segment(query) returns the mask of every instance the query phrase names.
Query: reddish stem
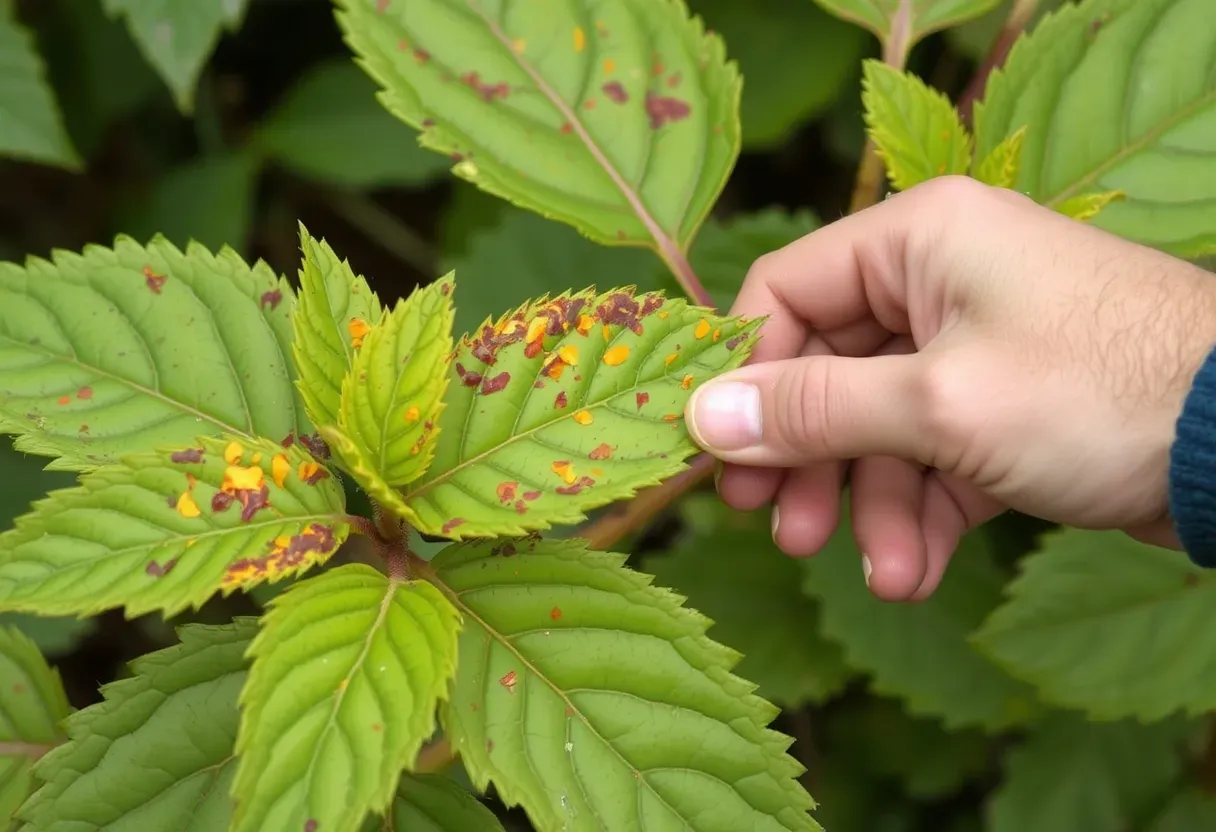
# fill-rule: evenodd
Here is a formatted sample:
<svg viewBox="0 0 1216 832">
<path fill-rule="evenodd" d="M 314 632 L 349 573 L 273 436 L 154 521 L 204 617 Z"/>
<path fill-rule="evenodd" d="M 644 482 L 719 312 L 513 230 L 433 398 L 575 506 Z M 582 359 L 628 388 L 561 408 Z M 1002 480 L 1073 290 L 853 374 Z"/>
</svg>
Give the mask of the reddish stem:
<svg viewBox="0 0 1216 832">
<path fill-rule="evenodd" d="M 969 128 L 973 125 L 974 104 L 982 98 L 988 79 L 992 72 L 1003 64 L 1013 46 L 1029 24 L 1037 9 L 1039 0 L 1016 0 L 1007 18 L 984 60 L 979 67 L 958 101 L 958 108 L 962 122 Z"/>
</svg>

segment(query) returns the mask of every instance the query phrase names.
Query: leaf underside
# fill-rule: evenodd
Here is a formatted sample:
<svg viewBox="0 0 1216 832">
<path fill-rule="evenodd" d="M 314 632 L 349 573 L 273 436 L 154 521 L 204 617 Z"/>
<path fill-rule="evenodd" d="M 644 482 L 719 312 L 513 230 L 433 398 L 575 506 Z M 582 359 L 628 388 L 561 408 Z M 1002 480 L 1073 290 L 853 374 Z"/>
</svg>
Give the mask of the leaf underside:
<svg viewBox="0 0 1216 832">
<path fill-rule="evenodd" d="M 457 676 L 442 715 L 445 729 L 479 789 L 492 782 L 507 805 L 521 804 L 539 829 L 819 830 L 808 812 L 815 805 L 796 780 L 802 767 L 784 752 L 791 741 L 766 727 L 778 710 L 752 693 L 754 686 L 729 673 L 739 655 L 704 636 L 709 620 L 680 604 L 679 595 L 650 586 L 650 577 L 623 568 L 624 556 L 586 550 L 574 541 L 527 541 L 500 544 L 472 543 L 448 547 L 433 561 L 438 581 L 464 615 Z"/>
<path fill-rule="evenodd" d="M 981 16 L 995 8 L 1002 0 L 814 0 L 821 6 L 837 16 L 855 23 L 873 32 L 885 43 L 891 39 L 893 31 L 907 40 L 908 49 L 927 35 Z"/>
<path fill-rule="evenodd" d="M 390 111 L 419 131 L 422 146 L 461 158 L 453 172 L 487 191 L 538 213 L 571 224 L 602 244 L 661 245 L 665 239 L 685 249 L 725 184 L 741 146 L 738 110 L 741 82 L 735 65 L 726 61 L 723 39 L 706 31 L 678 0 L 566 0 L 543 4 L 522 0 L 487 3 L 458 0 L 337 0 L 339 23 L 364 69 L 385 88 L 380 99 Z"/>
<path fill-rule="evenodd" d="M 48 467 L 66 470 L 84 470 L 117 461 L 124 453 L 193 440 L 194 436 L 223 434 L 280 439 L 312 430 L 294 388 L 290 353 L 292 296 L 290 286 L 261 262 L 251 268 L 228 248 L 214 255 L 198 244 L 182 252 L 159 236 L 145 247 L 120 236 L 112 249 L 89 245 L 81 254 L 56 251 L 50 261 L 29 257 L 25 267 L 0 262 L 0 431 L 17 434 L 16 448 L 31 453 L 58 457 Z"/>
<path fill-rule="evenodd" d="M 193 447 L 130 455 L 122 465 L 104 468 L 83 476 L 80 487 L 53 492 L 0 538 L 0 608 L 51 615 L 88 614 L 123 605 L 129 617 L 159 609 L 170 615 L 187 608 L 197 608 L 218 590 L 227 593 L 293 575 L 329 558 L 349 533 L 343 518 L 345 496 L 339 482 L 297 443 L 286 449 L 267 441 L 255 443 L 203 438 Z"/>
<path fill-rule="evenodd" d="M 697 451 L 683 424 L 684 406 L 698 385 L 742 363 L 750 352 L 760 322 L 721 317 L 657 293 L 636 295 L 625 288 L 598 294 L 594 288 L 532 302 L 458 343 L 433 463 L 427 473 L 404 489 L 404 498 L 420 531 L 454 538 L 517 534 L 580 521 L 588 510 L 629 496 L 682 470 L 686 458 Z"/>
<path fill-rule="evenodd" d="M 380 825 L 367 824 L 366 832 L 503 832 L 503 826 L 491 811 L 472 794 L 444 775 L 430 774 L 414 774 L 402 773 L 390 811 Z"/>
</svg>

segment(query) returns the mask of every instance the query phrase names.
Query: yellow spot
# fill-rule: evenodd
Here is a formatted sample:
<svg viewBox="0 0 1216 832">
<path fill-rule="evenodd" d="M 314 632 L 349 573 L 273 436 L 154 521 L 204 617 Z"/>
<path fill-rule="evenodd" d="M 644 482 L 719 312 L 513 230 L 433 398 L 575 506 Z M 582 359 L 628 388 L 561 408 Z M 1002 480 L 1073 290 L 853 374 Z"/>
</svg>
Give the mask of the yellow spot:
<svg viewBox="0 0 1216 832">
<path fill-rule="evenodd" d="M 667 414 L 662 417 L 664 421 L 673 421 L 679 418 L 678 414 Z"/>
<path fill-rule="evenodd" d="M 693 376 L 690 374 L 684 376 L 681 382 L 681 387 L 686 390 L 690 388 L 693 381 Z"/>
<path fill-rule="evenodd" d="M 363 340 L 366 336 L 371 331 L 371 327 L 364 321 L 356 317 L 349 320 L 348 327 L 351 338 L 352 347 L 357 348 L 361 347 Z"/>
<path fill-rule="evenodd" d="M 575 421 L 584 426 L 589 425 L 593 422 L 593 416 L 589 411 L 584 409 L 572 414 Z"/>
<path fill-rule="evenodd" d="M 405 420 L 408 422 L 417 422 L 420 418 L 420 409 L 415 405 L 410 405 L 407 409 L 405 415 Z"/>
<path fill-rule="evenodd" d="M 553 462 L 551 468 L 566 484 L 572 483 L 576 477 L 573 467 L 569 462 Z"/>
<path fill-rule="evenodd" d="M 272 464 L 272 476 L 275 483 L 279 488 L 283 488 L 287 477 L 291 471 L 290 463 L 285 454 L 278 454 L 273 457 Z"/>
<path fill-rule="evenodd" d="M 197 542 L 195 538 L 188 538 L 184 544 L 187 549 L 192 547 Z"/>
<path fill-rule="evenodd" d="M 592 471 L 593 476 L 598 477 L 602 477 L 604 472 L 598 468 L 593 468 Z"/>
<path fill-rule="evenodd" d="M 587 335 L 594 324 L 594 318 L 587 315 L 581 315 L 578 320 L 577 329 L 580 335 Z"/>
<path fill-rule="evenodd" d="M 255 465 L 259 465 L 262 460 L 262 454 L 259 452 L 255 452 L 251 459 L 251 463 Z"/>
<path fill-rule="evenodd" d="M 548 321 L 545 316 L 538 316 L 532 320 L 529 324 L 525 340 L 528 343 L 532 343 L 542 338 L 547 327 Z"/>
<path fill-rule="evenodd" d="M 516 53 L 521 54 L 525 51 L 526 47 L 526 42 L 522 38 L 518 38 L 513 41 L 512 46 L 513 49 Z"/>
<path fill-rule="evenodd" d="M 317 474 L 320 470 L 320 465 L 314 462 L 306 461 L 299 464 L 297 472 L 300 479 L 306 482 Z"/>
<path fill-rule="evenodd" d="M 612 336 L 610 328 L 606 323 L 602 327 L 602 333 L 604 340 L 609 341 L 611 340 Z"/>
<path fill-rule="evenodd" d="M 707 320 L 702 319 L 697 325 L 694 331 L 694 335 L 696 339 L 700 340 L 710 333 L 711 327 Z"/>
<path fill-rule="evenodd" d="M 603 362 L 610 366 L 618 366 L 626 361 L 630 352 L 630 347 L 623 345 L 619 345 L 609 349 L 604 355 Z"/>
<path fill-rule="evenodd" d="M 226 491 L 259 490 L 264 483 L 264 472 L 261 467 L 253 466 L 249 467 L 235 466 L 229 466 L 225 472 L 222 489 Z"/>
<path fill-rule="evenodd" d="M 585 49 L 586 43 L 586 36 L 584 30 L 580 27 L 575 27 L 573 34 L 573 44 L 575 52 L 581 52 Z"/>
<path fill-rule="evenodd" d="M 510 319 L 504 324 L 499 324 L 499 331 L 507 335 L 513 334 L 522 324 L 518 319 Z"/>
<path fill-rule="evenodd" d="M 560 360 L 567 364 L 574 365 L 578 360 L 578 350 L 576 346 L 572 345 L 568 345 L 560 348 L 557 353 Z"/>
<path fill-rule="evenodd" d="M 244 451 L 243 447 L 235 441 L 228 444 L 224 452 L 224 459 L 230 465 L 234 465 L 242 459 Z"/>
<path fill-rule="evenodd" d="M 712 341 L 716 343 L 719 339 L 721 334 L 721 329 L 714 329 L 712 336 Z"/>
<path fill-rule="evenodd" d="M 669 317 L 669 313 L 665 311 L 660 310 L 657 314 L 660 319 L 666 319 Z"/>
<path fill-rule="evenodd" d="M 606 59 L 603 63 L 603 70 L 605 74 L 612 74 L 616 69 L 615 62 L 611 59 Z"/>
<path fill-rule="evenodd" d="M 200 511 L 191 494 L 188 491 L 181 494 L 177 500 L 176 509 L 183 517 L 190 518 L 195 518 L 200 516 Z"/>
<path fill-rule="evenodd" d="M 664 358 L 665 365 L 670 366 L 678 357 L 678 353 L 671 353 Z"/>
</svg>

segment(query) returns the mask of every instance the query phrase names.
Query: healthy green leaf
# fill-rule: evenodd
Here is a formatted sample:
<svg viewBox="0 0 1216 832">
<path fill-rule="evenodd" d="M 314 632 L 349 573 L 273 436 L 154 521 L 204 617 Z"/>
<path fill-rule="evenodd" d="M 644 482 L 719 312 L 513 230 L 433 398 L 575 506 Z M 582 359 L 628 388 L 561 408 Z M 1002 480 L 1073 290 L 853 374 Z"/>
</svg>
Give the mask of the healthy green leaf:
<svg viewBox="0 0 1216 832">
<path fill-rule="evenodd" d="M 817 603 L 801 591 L 801 566 L 774 547 L 766 523 L 762 529 L 746 515 L 718 509 L 709 522 L 701 523 L 667 555 L 646 557 L 642 567 L 664 585 L 678 588 L 690 606 L 713 619 L 712 636 L 744 654 L 735 672 L 759 684 L 757 694 L 785 708 L 796 708 L 807 703 L 821 703 L 841 690 L 851 676 L 838 646 L 826 640 L 819 631 L 819 609 Z"/>
<path fill-rule="evenodd" d="M 427 473 L 403 490 L 418 530 L 457 539 L 519 533 L 579 522 L 587 511 L 628 496 L 684 469 L 684 460 L 697 451 L 682 423 L 683 408 L 696 387 L 716 374 L 740 365 L 750 352 L 759 322 L 717 317 L 682 300 L 665 300 L 659 293 L 636 295 L 622 288 L 599 295 L 593 288 L 531 303 L 462 339 L 456 350 L 434 461 Z"/>
<path fill-rule="evenodd" d="M 250 651 L 254 664 L 241 698 L 243 714 L 237 748 L 240 760 L 233 790 L 238 805 L 231 832 L 314 829 L 353 832 L 359 829 L 368 811 L 385 812 L 391 803 L 401 769 L 411 767 L 421 745 L 434 732 L 436 706 L 455 671 L 460 616 L 445 596 L 430 583 L 383 575 L 365 564 L 348 564 L 296 585 L 274 599 Z"/>
<path fill-rule="evenodd" d="M 92 635 L 97 629 L 98 623 L 96 619 L 64 617 L 46 617 L 14 613 L 0 613 L 0 627 L 14 627 L 32 640 L 40 652 L 49 657 L 53 657 L 69 653 L 83 640 Z"/>
<path fill-rule="evenodd" d="M 982 161 L 977 157 L 975 161 L 975 170 L 974 175 L 977 180 L 996 187 L 1010 189 L 1015 186 L 1019 169 L 1022 149 L 1027 130 L 1025 126 L 1015 131 L 994 148 Z"/>
<path fill-rule="evenodd" d="M 651 586 L 651 577 L 623 568 L 624 555 L 586 550 L 579 542 L 530 540 L 498 544 L 476 543 L 448 547 L 432 562 L 440 585 L 464 616 L 458 667 L 450 701 L 442 710 L 443 725 L 478 789 L 492 782 L 507 805 L 522 805 L 538 829 L 700 828 L 766 830 L 819 830 L 807 811 L 815 805 L 796 780 L 803 768 L 784 752 L 791 740 L 765 727 L 779 711 L 752 693 L 753 686 L 729 672 L 740 656 L 706 637 L 707 619 L 682 605 L 678 595 Z"/>
<path fill-rule="evenodd" d="M 1216 796 L 1206 794 L 1197 789 L 1184 792 L 1174 799 L 1165 810 L 1148 829 L 1147 832 L 1192 832 L 1196 830 L 1216 828 Z"/>
<path fill-rule="evenodd" d="M 7 830 L 16 811 L 31 793 L 34 783 L 30 771 L 34 761 L 49 751 L 60 738 L 60 722 L 68 716 L 70 709 L 57 672 L 48 667 L 32 641 L 14 628 L 0 627 L 0 825 Z"/>
<path fill-rule="evenodd" d="M 36 50 L 33 36 L 17 22 L 14 0 L 0 0 L 0 89 L 0 154 L 76 170 L 80 169 L 81 162 L 64 127 L 52 89 L 47 81 L 43 63 Z"/>
<path fill-rule="evenodd" d="M 0 262 L 0 431 L 17 434 L 18 450 L 57 457 L 49 468 L 81 471 L 114 462 L 130 451 L 192 441 L 196 435 L 233 434 L 247 438 L 305 436 L 311 428 L 292 383 L 294 374 L 289 353 L 293 299 L 289 284 L 260 262 L 251 268 L 228 248 L 215 255 L 195 244 L 184 253 L 158 236 L 145 247 L 122 235 L 112 249 L 88 245 L 81 254 L 55 251 L 50 262 L 31 256 L 24 267 Z"/>
<path fill-rule="evenodd" d="M 823 632 L 842 646 L 848 664 L 873 676 L 873 690 L 905 700 L 911 714 L 940 717 L 948 730 L 972 726 L 996 731 L 1027 720 L 1038 710 L 1031 688 L 1009 676 L 967 643 L 967 637 L 998 602 L 1004 579 L 992 559 L 983 529 L 965 535 L 939 588 L 926 601 L 915 604 L 891 604 L 878 601 L 865 586 L 861 568 L 861 555 L 853 541 L 846 515 L 834 537 L 820 554 L 806 561 L 806 590 L 820 600 Z"/>
<path fill-rule="evenodd" d="M 450 274 L 414 292 L 376 324 L 367 335 L 342 386 L 340 428 L 357 444 L 360 458 L 368 461 L 388 485 L 403 485 L 421 476 L 433 460 L 438 420 L 444 407 L 443 398 L 450 379 L 453 309 L 451 295 L 454 285 Z"/>
<path fill-rule="evenodd" d="M 743 4 L 735 0 L 689 0 L 690 11 L 703 17 L 707 28 L 722 35 L 745 80 L 741 103 L 742 138 L 744 149 L 777 150 L 799 125 L 821 115 L 836 99 L 853 76 L 869 40 L 863 31 L 830 15 L 807 0 L 752 0 Z"/>
<path fill-rule="evenodd" d="M 883 42 L 887 51 L 902 65 L 912 47 L 927 35 L 981 16 L 993 9 L 1001 0 L 814 0 L 821 6 L 835 15 L 870 30 Z"/>
<path fill-rule="evenodd" d="M 1131 716 L 1154 720 L 1179 709 L 1195 715 L 1216 708 L 1216 634 L 1204 624 L 1216 599 L 1216 576 L 1191 564 L 1184 554 L 1141 544 L 1119 532 L 1064 530 L 1045 536 L 1040 550 L 1021 561 L 1022 573 L 1008 586 L 1009 600 L 991 614 L 973 638 L 977 645 L 1015 675 L 1033 683 L 1047 702 L 1083 709 L 1097 717 L 1112 719 Z"/>
<path fill-rule="evenodd" d="M 227 832 L 232 809 L 229 787 L 236 768 L 233 750 L 239 722 L 238 697 L 247 675 L 246 649 L 257 630 L 256 618 L 238 618 L 230 624 L 215 626 L 191 624 L 179 628 L 180 644 L 140 657 L 131 663 L 132 676 L 101 687 L 105 700 L 70 716 L 64 725 L 70 740 L 39 761 L 34 773 L 45 783 L 28 803 L 23 814 L 29 821 L 28 832 L 70 832 L 81 829 L 193 832 Z"/>
<path fill-rule="evenodd" d="M 380 302 L 363 277 L 355 275 L 346 261 L 339 259 L 327 242 L 313 238 L 301 223 L 300 235 L 303 263 L 299 274 L 301 287 L 298 308 L 293 320 L 295 336 L 293 352 L 299 373 L 298 386 L 311 420 L 320 427 L 338 425 L 342 383 L 353 363 L 355 351 L 383 314 Z"/>
<path fill-rule="evenodd" d="M 204 64 L 215 48 L 223 31 L 236 31 L 239 27 L 249 0 L 107 0 L 103 0 L 106 11 L 112 17 L 123 16 L 133 38 L 148 61 L 157 71 L 172 91 L 179 109 L 186 114 L 192 113 L 197 82 Z"/>
<path fill-rule="evenodd" d="M 1216 248 L 1216 73 L 1195 70 L 1216 61 L 1216 37 L 1209 0 L 1086 0 L 1078 5 L 1066 4 L 1015 45 L 1004 66 L 990 77 L 984 100 L 975 109 L 977 152 L 982 157 L 1019 126 L 1029 125 L 1016 188 L 1053 209 L 1080 195 L 1123 190 L 1127 199 L 1104 209 L 1094 224 L 1135 241 L 1182 256 L 1196 256 Z"/>
<path fill-rule="evenodd" d="M 157 609 L 170 616 L 186 608 L 197 608 L 217 591 L 225 593 L 299 573 L 327 559 L 347 536 L 341 484 L 297 444 L 285 449 L 270 441 L 246 442 L 201 438 L 196 447 L 130 455 L 122 463 L 84 475 L 78 488 L 54 492 L 0 538 L 0 609 L 50 614 L 90 614 L 121 605 L 131 617 Z"/>
<path fill-rule="evenodd" d="M 1146 726 L 1132 721 L 1091 724 L 1075 713 L 1054 713 L 1023 743 L 1007 753 L 1004 779 L 988 807 L 990 832 L 1078 832 L 1118 832 L 1139 827 L 1144 811 L 1158 801 L 1182 769 L 1180 750 L 1188 725 L 1179 719 Z"/>
<path fill-rule="evenodd" d="M 442 775 L 402 773 L 390 810 L 383 819 L 368 819 L 364 832 L 503 832 L 503 826 L 489 809 L 475 797 L 450 778 Z"/>
<path fill-rule="evenodd" d="M 337 0 L 339 23 L 364 68 L 384 89 L 380 100 L 391 112 L 421 132 L 421 146 L 462 157 L 452 172 L 489 192 L 541 214 L 573 225 L 597 243 L 652 246 L 668 261 L 687 248 L 722 189 L 738 154 L 740 143 L 738 111 L 741 82 L 735 65 L 726 61 L 723 40 L 690 18 L 681 0 L 619 0 L 591 5 L 584 0 L 540 4 L 510 0 L 493 8 L 450 0 Z"/>
<path fill-rule="evenodd" d="M 383 108 L 376 98 L 376 86 L 349 58 L 322 61 L 309 69 L 260 127 L 254 141 L 268 157 L 308 177 L 350 187 L 421 186 L 446 173 L 452 161 L 418 147 L 417 136 Z"/>
<path fill-rule="evenodd" d="M 648 291 L 659 286 L 651 276 L 656 270 L 654 257 L 640 248 L 607 248 L 597 245 L 570 228 L 533 213 L 501 203 L 505 207 L 504 216 L 492 226 L 471 235 L 465 253 L 446 257 L 444 268 L 455 272 L 460 281 L 460 302 L 456 305 L 455 332 L 476 332 L 484 321 L 541 295 L 557 295 L 568 289 L 574 276 L 585 285 L 613 285 L 623 276 L 636 277 L 638 290 Z"/>
<path fill-rule="evenodd" d="M 863 62 L 863 100 L 868 131 L 886 165 L 890 181 L 895 188 L 905 190 L 938 176 L 967 173 L 971 165 L 971 139 L 949 98 L 928 86 L 916 75 L 898 70 L 876 59 Z"/>
</svg>

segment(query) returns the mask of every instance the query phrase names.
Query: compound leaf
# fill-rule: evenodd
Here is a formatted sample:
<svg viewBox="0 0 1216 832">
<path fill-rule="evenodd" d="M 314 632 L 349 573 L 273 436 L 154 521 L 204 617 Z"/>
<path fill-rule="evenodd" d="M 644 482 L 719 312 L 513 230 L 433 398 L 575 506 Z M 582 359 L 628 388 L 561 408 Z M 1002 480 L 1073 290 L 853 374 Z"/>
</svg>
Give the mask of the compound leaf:
<svg viewBox="0 0 1216 832">
<path fill-rule="evenodd" d="M 249 0 L 135 0 L 103 0 L 106 11 L 111 17 L 124 16 L 132 37 L 145 57 L 170 88 L 180 111 L 187 114 L 192 113 L 197 82 L 204 64 L 213 51 L 223 30 L 234 31 L 239 27 Z"/>
<path fill-rule="evenodd" d="M 16 449 L 56 457 L 49 468 L 80 471 L 114 462 L 128 452 L 193 441 L 194 436 L 232 434 L 246 438 L 304 436 L 311 428 L 295 389 L 290 350 L 293 298 L 289 284 L 260 262 L 251 268 L 229 248 L 214 255 L 201 245 L 190 245 L 184 253 L 159 236 L 145 247 L 121 235 L 112 249 L 88 245 L 81 254 L 55 251 L 50 262 L 31 256 L 24 267 L 0 262 L 0 431 L 17 434 Z"/>
<path fill-rule="evenodd" d="M 34 761 L 51 750 L 61 737 L 61 722 L 68 716 L 70 709 L 57 672 L 49 668 L 33 642 L 15 628 L 0 626 L 0 767 L 0 827 L 8 829 L 17 809 L 25 802 L 34 784 L 30 769 Z"/>
<path fill-rule="evenodd" d="M 402 773 L 391 808 L 379 826 L 372 822 L 366 823 L 366 832 L 505 832 L 502 824 L 486 806 L 474 796 L 448 777 L 436 774 L 412 774 Z"/>
<path fill-rule="evenodd" d="M 1016 43 L 1003 67 L 990 75 L 984 99 L 974 110 L 978 155 L 985 156 L 1014 129 L 1028 124 L 1016 189 L 1057 210 L 1071 198 L 1091 193 L 1124 192 L 1127 198 L 1104 209 L 1094 224 L 1135 241 L 1190 258 L 1216 248 L 1216 73 L 1194 69 L 1211 66 L 1216 57 L 1216 27 L 1212 27 L 1210 0 L 1084 0 L 1045 16 L 1032 33 Z"/>
<path fill-rule="evenodd" d="M 1179 719 L 1145 726 L 1132 721 L 1091 724 L 1075 713 L 1060 712 L 1051 715 L 1024 742 L 1007 753 L 1004 778 L 989 804 L 989 828 L 994 832 L 1077 832 L 1115 832 L 1138 827 L 1146 809 L 1158 802 L 1182 768 L 1181 748 L 1189 726 Z"/>
<path fill-rule="evenodd" d="M 707 619 L 682 605 L 679 595 L 651 586 L 651 577 L 623 568 L 624 555 L 587 550 L 576 540 L 529 540 L 492 546 L 487 542 L 449 546 L 432 561 L 437 581 L 464 616 L 457 673 L 450 700 L 442 710 L 443 725 L 478 789 L 492 782 L 507 805 L 522 805 L 537 828 L 696 828 L 770 830 L 820 830 L 808 812 L 815 804 L 796 780 L 803 768 L 784 752 L 791 741 L 766 727 L 778 710 L 752 693 L 754 686 L 729 672 L 740 656 L 706 637 Z"/>
<path fill-rule="evenodd" d="M 70 832 L 79 828 L 170 830 L 185 832 L 227 832 L 232 810 L 229 787 L 236 768 L 233 750 L 239 723 L 238 696 L 247 676 L 246 649 L 257 631 L 257 619 L 240 617 L 230 624 L 215 626 L 188 624 L 178 629 L 180 644 L 140 657 L 131 663 L 132 676 L 101 687 L 105 700 L 70 716 L 65 724 L 69 740 L 38 762 L 34 773 L 45 783 L 24 808 L 30 832 Z"/>
<path fill-rule="evenodd" d="M 1012 678 L 967 642 L 968 635 L 998 603 L 1004 578 L 995 565 L 983 529 L 965 535 L 939 588 L 926 601 L 915 604 L 890 604 L 877 600 L 865 586 L 861 566 L 861 556 L 851 535 L 846 517 L 824 551 L 805 562 L 807 591 L 820 600 L 823 632 L 842 646 L 848 664 L 871 675 L 873 690 L 904 700 L 912 715 L 940 717 L 947 729 L 974 727 L 997 731 L 1033 717 L 1038 707 L 1030 687 Z"/>
<path fill-rule="evenodd" d="M 1178 710 L 1196 714 L 1216 708 L 1216 668 L 1211 659 L 1216 646 L 1216 634 L 1203 624 L 1216 600 L 1216 576 L 1191 564 L 1184 554 L 1139 543 L 1117 531 L 1062 530 L 1045 536 L 1039 551 L 1021 560 L 1021 574 L 1008 586 L 1009 600 L 990 615 L 973 639 L 978 646 L 1016 676 L 1032 682 L 1046 701 L 1083 709 L 1097 717 L 1111 719 L 1133 716 L 1153 720 Z"/>
<path fill-rule="evenodd" d="M 421 531 L 457 539 L 521 533 L 581 521 L 586 511 L 626 497 L 684 469 L 683 461 L 697 450 L 682 423 L 684 405 L 700 383 L 740 364 L 749 354 L 759 322 L 742 323 L 655 293 L 636 295 L 626 288 L 597 294 L 594 288 L 530 302 L 458 343 L 432 466 L 403 493 Z"/>
<path fill-rule="evenodd" d="M 16 21 L 16 4 L 10 0 L 0 0 L 0 77 L 5 81 L 0 87 L 0 154 L 75 170 L 81 168 L 81 161 L 68 136 L 41 58 L 36 50 L 33 36 Z"/>
<path fill-rule="evenodd" d="M 384 575 L 363 564 L 349 564 L 295 585 L 274 599 L 250 651 L 255 661 L 242 697 L 243 715 L 237 749 L 241 758 L 233 789 L 238 808 L 231 832 L 311 829 L 356 832 L 369 811 L 384 813 L 392 802 L 400 770 L 411 766 L 421 745 L 434 732 L 436 707 L 455 669 L 460 615 L 433 584 Z"/>
<path fill-rule="evenodd" d="M 981 160 L 976 157 L 974 176 L 977 180 L 996 187 L 1010 189 L 1015 186 L 1020 165 L 1021 154 L 1027 128 L 1023 126 L 1004 139 Z"/>
<path fill-rule="evenodd" d="M 651 246 L 668 260 L 675 249 L 686 249 L 724 185 L 741 147 L 738 111 L 741 82 L 735 65 L 726 61 L 723 40 L 689 17 L 682 0 L 613 0 L 601 3 L 573 0 L 543 4 L 512 0 L 491 7 L 451 0 L 337 0 L 339 23 L 362 65 L 384 89 L 380 99 L 392 113 L 419 130 L 423 147 L 462 158 L 452 172 L 487 191 L 540 214 L 572 224 L 597 243 Z"/>
<path fill-rule="evenodd" d="M 200 605 L 219 590 L 225 593 L 297 574 L 328 558 L 347 536 L 342 485 L 297 444 L 287 449 L 266 440 L 256 442 L 203 438 L 193 447 L 129 455 L 122 464 L 83 475 L 80 487 L 54 492 L 0 538 L 0 609 L 55 615 L 90 614 L 122 605 L 130 617 L 158 609 L 169 615 Z"/>
<path fill-rule="evenodd" d="M 327 242 L 312 238 L 301 223 L 299 230 L 303 260 L 299 274 L 301 287 L 298 309 L 293 320 L 295 336 L 293 352 L 299 371 L 298 386 L 310 417 L 317 426 L 333 426 L 339 423 L 342 384 L 353 362 L 355 353 L 372 327 L 380 321 L 383 313 L 379 299 L 362 276 L 355 276 L 347 261 L 339 259 Z"/>
<path fill-rule="evenodd" d="M 873 32 L 902 65 L 912 47 L 927 35 L 984 15 L 998 5 L 1001 0 L 814 0 L 819 5 L 840 18 L 848 20 Z"/>
<path fill-rule="evenodd" d="M 890 181 L 895 188 L 905 190 L 938 176 L 968 173 L 971 163 L 971 139 L 948 97 L 929 87 L 914 74 L 898 70 L 872 58 L 863 62 L 863 101 L 868 131 L 886 165 Z"/>
<path fill-rule="evenodd" d="M 449 275 L 411 293 L 369 331 L 342 385 L 339 426 L 358 447 L 360 458 L 367 461 L 389 485 L 403 485 L 423 475 L 433 458 L 438 422 L 450 376 L 451 333 L 454 313 L 451 296 L 454 283 Z"/>
</svg>

